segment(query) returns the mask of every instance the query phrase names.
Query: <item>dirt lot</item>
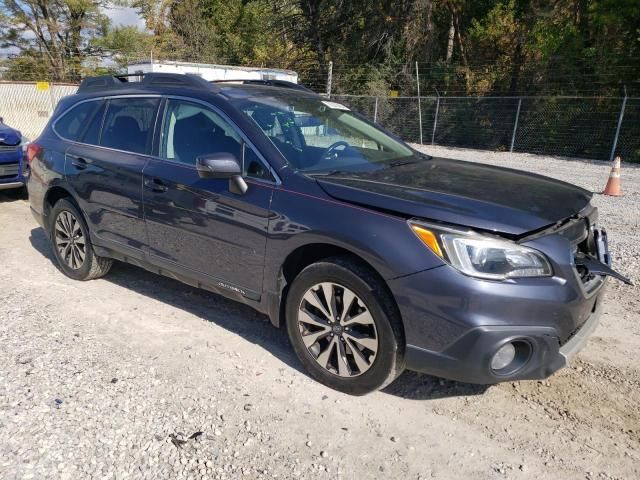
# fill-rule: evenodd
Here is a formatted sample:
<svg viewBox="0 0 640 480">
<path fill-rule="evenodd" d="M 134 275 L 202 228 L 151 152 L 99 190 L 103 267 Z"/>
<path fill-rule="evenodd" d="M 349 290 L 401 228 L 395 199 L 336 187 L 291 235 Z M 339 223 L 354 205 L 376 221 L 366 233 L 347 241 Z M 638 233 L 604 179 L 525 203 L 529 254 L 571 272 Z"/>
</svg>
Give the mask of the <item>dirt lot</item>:
<svg viewBox="0 0 640 480">
<path fill-rule="evenodd" d="M 244 306 L 119 263 L 105 279 L 84 283 L 68 280 L 54 266 L 48 240 L 30 215 L 26 199 L 0 192 L 0 479 L 39 478 L 296 478 L 589 478 L 640 478 L 640 289 L 611 284 L 601 325 L 573 365 L 546 381 L 506 383 L 486 389 L 407 372 L 385 391 L 356 399 L 327 389 L 307 378 L 291 353 L 284 332 L 271 328 L 266 319 Z M 610 235 L 617 266 L 640 284 L 640 168 L 623 171 L 624 198 L 594 197 Z M 609 172 L 606 164 L 557 160 L 536 156 L 428 149 L 432 153 L 526 169 L 568 180 L 595 191 L 601 190 Z"/>
</svg>

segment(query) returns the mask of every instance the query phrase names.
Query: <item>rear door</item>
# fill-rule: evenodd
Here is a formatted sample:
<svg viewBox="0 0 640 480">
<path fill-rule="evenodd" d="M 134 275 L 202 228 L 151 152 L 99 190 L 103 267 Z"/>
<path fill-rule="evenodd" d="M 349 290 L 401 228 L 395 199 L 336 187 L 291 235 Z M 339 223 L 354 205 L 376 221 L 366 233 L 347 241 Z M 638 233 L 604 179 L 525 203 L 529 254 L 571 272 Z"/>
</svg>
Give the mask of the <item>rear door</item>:
<svg viewBox="0 0 640 480">
<path fill-rule="evenodd" d="M 144 170 L 144 208 L 151 259 L 155 264 L 195 279 L 199 282 L 240 293 L 247 297 L 257 299 L 261 293 L 272 181 L 266 165 L 251 147 L 246 146 L 239 132 L 222 113 L 203 103 L 181 99 L 168 99 L 163 113 L 159 146 L 159 158 L 150 159 Z M 243 196 L 229 192 L 229 181 L 225 179 L 203 179 L 199 177 L 195 165 L 198 155 L 227 152 L 245 160 L 245 177 L 250 188 Z"/>
<path fill-rule="evenodd" d="M 96 243 L 140 257 L 147 242 L 146 228 L 144 224 L 142 202 L 142 171 L 149 158 L 160 97 L 123 97 L 104 100 L 87 123 L 87 127 L 80 142 L 73 145 L 66 151 L 66 172 L 68 181 L 74 188 L 95 237 Z"/>
</svg>

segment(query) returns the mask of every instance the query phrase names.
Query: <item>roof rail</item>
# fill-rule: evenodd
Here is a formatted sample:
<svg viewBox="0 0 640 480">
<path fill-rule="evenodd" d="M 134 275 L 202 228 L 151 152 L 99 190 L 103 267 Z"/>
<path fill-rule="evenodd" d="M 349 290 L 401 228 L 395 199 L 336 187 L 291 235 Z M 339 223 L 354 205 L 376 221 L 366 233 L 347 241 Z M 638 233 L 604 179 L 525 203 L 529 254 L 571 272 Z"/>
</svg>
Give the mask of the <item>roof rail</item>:
<svg viewBox="0 0 640 480">
<path fill-rule="evenodd" d="M 287 88 L 304 91 L 312 93 L 316 93 L 303 85 L 288 81 L 283 80 L 271 79 L 226 79 L 224 80 L 214 80 L 210 82 L 215 84 L 220 83 L 236 83 L 254 85 L 273 86 L 271 87 Z"/>
<path fill-rule="evenodd" d="M 106 91 L 132 86 L 147 87 L 165 86 L 201 88 L 211 88 L 211 84 L 197 75 L 190 74 L 160 73 L 148 72 L 150 73 L 141 73 L 117 75 L 109 75 L 94 77 L 88 77 L 83 79 L 78 89 L 78 93 Z M 138 79 L 133 81 L 129 79 Z"/>
</svg>

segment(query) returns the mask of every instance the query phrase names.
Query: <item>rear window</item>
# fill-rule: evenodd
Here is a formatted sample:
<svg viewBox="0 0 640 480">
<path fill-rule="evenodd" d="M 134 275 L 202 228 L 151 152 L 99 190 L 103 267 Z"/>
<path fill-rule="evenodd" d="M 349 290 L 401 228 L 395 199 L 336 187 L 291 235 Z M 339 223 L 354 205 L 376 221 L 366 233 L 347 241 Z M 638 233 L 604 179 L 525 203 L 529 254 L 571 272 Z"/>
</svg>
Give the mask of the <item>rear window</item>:
<svg viewBox="0 0 640 480">
<path fill-rule="evenodd" d="M 55 124 L 55 131 L 63 138 L 74 141 L 79 141 L 90 117 L 99 104 L 97 101 L 89 101 L 78 104 L 62 116 Z"/>
<path fill-rule="evenodd" d="M 152 131 L 159 102 L 158 98 L 120 98 L 109 101 L 101 135 L 100 145 L 106 147 L 135 153 L 146 154 L 150 153 Z"/>
</svg>

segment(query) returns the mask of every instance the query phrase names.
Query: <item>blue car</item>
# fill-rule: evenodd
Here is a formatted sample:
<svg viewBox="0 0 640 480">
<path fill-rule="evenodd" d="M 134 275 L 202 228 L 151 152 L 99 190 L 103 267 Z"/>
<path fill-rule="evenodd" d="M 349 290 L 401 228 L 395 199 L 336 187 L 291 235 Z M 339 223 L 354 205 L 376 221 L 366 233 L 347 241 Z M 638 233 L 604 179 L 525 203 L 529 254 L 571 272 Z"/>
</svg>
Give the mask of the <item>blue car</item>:
<svg viewBox="0 0 640 480">
<path fill-rule="evenodd" d="M 25 181 L 23 163 L 23 157 L 24 139 L 19 131 L 4 124 L 3 118 L 0 118 L 0 190 L 19 188 L 25 186 Z"/>
<path fill-rule="evenodd" d="M 597 326 L 607 277 L 629 281 L 611 269 L 606 237 L 588 191 L 553 179 L 514 170 L 427 156 L 346 107 L 290 83 L 212 84 L 196 76 L 153 73 L 136 82 L 112 76 L 84 79 L 76 95 L 63 99 L 41 136 L 28 147 L 30 210 L 49 236 L 61 272 L 82 282 L 106 275 L 114 260 L 126 262 L 248 304 L 287 330 L 294 351 L 311 376 L 334 389 L 357 395 L 384 387 L 406 368 L 460 381 L 490 384 L 505 381 L 544 378 L 566 365 Z"/>
</svg>

